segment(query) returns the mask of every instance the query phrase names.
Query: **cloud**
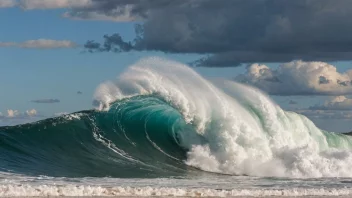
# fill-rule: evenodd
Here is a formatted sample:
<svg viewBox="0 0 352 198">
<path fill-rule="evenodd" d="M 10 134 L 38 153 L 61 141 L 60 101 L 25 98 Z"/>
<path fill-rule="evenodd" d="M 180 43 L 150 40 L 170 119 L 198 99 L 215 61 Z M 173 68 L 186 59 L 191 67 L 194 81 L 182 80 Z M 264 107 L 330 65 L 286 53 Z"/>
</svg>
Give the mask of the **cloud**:
<svg viewBox="0 0 352 198">
<path fill-rule="evenodd" d="M 352 94 L 352 70 L 349 70 L 344 73 L 339 73 L 336 67 L 324 62 L 315 62 L 294 61 L 282 64 L 276 69 L 269 68 L 268 66 L 259 64 L 253 64 L 247 67 L 247 72 L 236 77 L 235 80 L 240 82 L 249 84 L 257 87 L 272 95 L 345 95 Z"/>
<path fill-rule="evenodd" d="M 309 109 L 312 110 L 336 110 L 347 111 L 351 111 L 352 109 L 352 99 L 347 98 L 344 96 L 338 96 L 331 99 L 332 100 L 327 101 L 322 105 L 315 105 L 310 107 Z"/>
<path fill-rule="evenodd" d="M 352 10 L 352 1 L 346 0 L 335 1 L 329 0 L 301 0 L 297 1 L 287 0 L 257 0 L 253 1 L 243 0 L 225 0 L 221 1 L 207 0 L 135 0 L 131 1 L 121 0 L 93 0 L 89 7 L 80 7 L 71 9 L 66 13 L 66 17 L 91 20 L 95 15 L 99 19 L 109 19 L 127 18 L 121 21 L 132 20 L 141 23 L 135 27 L 137 35 L 132 43 L 120 39 L 119 34 L 106 35 L 104 44 L 99 44 L 93 41 L 89 41 L 86 46 L 89 51 L 98 52 L 145 51 L 158 51 L 176 53 L 192 53 L 209 55 L 195 62 L 196 66 L 222 67 L 239 65 L 240 63 L 269 62 L 286 62 L 299 59 L 307 61 L 320 61 L 352 60 Z"/>
<path fill-rule="evenodd" d="M 57 40 L 43 39 L 39 39 L 37 40 L 29 40 L 21 43 L 11 42 L 0 42 L 0 47 L 9 47 L 28 48 L 46 49 L 65 48 L 74 48 L 78 46 L 77 44 L 71 41 L 65 40 Z"/>
<path fill-rule="evenodd" d="M 42 116 L 38 114 L 37 110 L 33 109 L 23 112 L 17 111 L 19 110 L 8 109 L 6 113 L 6 115 L 0 112 L 0 126 L 9 125 L 15 125 L 22 124 L 39 120 L 43 118 Z"/>
<path fill-rule="evenodd" d="M 73 11 L 73 10 L 65 12 L 63 15 L 63 17 L 75 20 L 85 20 L 104 21 L 124 22 L 130 22 L 136 20 L 136 17 L 132 16 L 128 6 L 126 8 L 122 9 L 118 8 L 114 10 L 113 10 L 109 13 L 119 13 L 118 15 L 114 14 L 111 14 L 107 15 L 104 13 L 98 12 L 93 10 L 91 11 L 77 11 L 77 9 Z"/>
<path fill-rule="evenodd" d="M 19 2 L 19 6 L 26 10 L 37 9 L 51 9 L 70 8 L 78 8 L 87 7 L 93 2 L 90 0 L 20 0 Z"/>
<path fill-rule="evenodd" d="M 7 109 L 7 117 L 12 118 L 17 117 L 19 114 L 20 113 L 16 110 L 9 109 L 8 111 Z"/>
<path fill-rule="evenodd" d="M 44 103 L 48 104 L 53 103 L 58 103 L 61 101 L 58 99 L 36 99 L 38 100 L 33 100 L 30 102 L 37 103 Z"/>
<path fill-rule="evenodd" d="M 0 0 L 0 8 L 6 8 L 13 7 L 17 5 L 17 1 L 15 0 Z"/>
<path fill-rule="evenodd" d="M 125 42 L 119 34 L 115 34 L 110 36 L 108 35 L 104 35 L 105 43 L 102 45 L 99 43 L 92 41 L 87 41 L 87 43 L 83 46 L 90 52 L 98 51 L 105 52 L 103 51 L 120 52 L 127 52 L 133 50 L 134 48 L 133 44 L 130 42 Z"/>
<path fill-rule="evenodd" d="M 37 115 L 37 111 L 34 109 L 30 109 L 32 110 L 27 110 L 26 113 L 26 115 L 30 116 L 34 116 Z"/>
</svg>

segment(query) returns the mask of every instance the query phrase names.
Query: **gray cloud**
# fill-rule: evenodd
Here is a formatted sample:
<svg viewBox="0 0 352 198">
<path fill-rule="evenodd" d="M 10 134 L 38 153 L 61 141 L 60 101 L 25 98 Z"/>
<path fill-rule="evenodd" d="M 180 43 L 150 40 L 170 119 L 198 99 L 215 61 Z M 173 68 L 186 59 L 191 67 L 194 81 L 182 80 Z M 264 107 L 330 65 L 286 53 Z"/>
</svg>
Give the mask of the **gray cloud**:
<svg viewBox="0 0 352 198">
<path fill-rule="evenodd" d="M 87 43 L 83 46 L 90 52 L 95 52 L 97 51 L 102 52 L 106 51 L 107 52 L 127 52 L 135 49 L 135 47 L 131 42 L 127 42 L 123 41 L 122 37 L 118 34 L 114 34 L 110 36 L 108 35 L 104 35 L 104 39 L 105 41 L 103 45 L 92 40 L 85 42 Z"/>
<path fill-rule="evenodd" d="M 314 60 L 330 61 L 339 60 L 352 60 L 352 2 L 351 0 L 258 0 L 254 1 L 242 0 L 157 0 L 92 0 L 88 6 L 71 9 L 65 16 L 82 19 L 92 19 L 92 15 L 105 16 L 108 20 L 129 15 L 129 20 L 136 20 L 141 22 L 135 29 L 137 34 L 136 38 L 130 43 L 121 39 L 120 34 L 106 35 L 104 45 L 91 41 L 87 42 L 86 47 L 89 52 L 100 52 L 107 51 L 116 52 L 136 50 L 136 51 L 151 50 L 175 53 L 193 53 L 209 55 L 193 64 L 197 66 L 236 66 L 241 63 L 264 62 L 285 62 L 297 59 L 309 61 Z"/>
<path fill-rule="evenodd" d="M 36 99 L 38 100 L 33 100 L 30 102 L 37 103 L 44 103 L 48 104 L 53 103 L 58 103 L 61 101 L 58 99 Z"/>
</svg>

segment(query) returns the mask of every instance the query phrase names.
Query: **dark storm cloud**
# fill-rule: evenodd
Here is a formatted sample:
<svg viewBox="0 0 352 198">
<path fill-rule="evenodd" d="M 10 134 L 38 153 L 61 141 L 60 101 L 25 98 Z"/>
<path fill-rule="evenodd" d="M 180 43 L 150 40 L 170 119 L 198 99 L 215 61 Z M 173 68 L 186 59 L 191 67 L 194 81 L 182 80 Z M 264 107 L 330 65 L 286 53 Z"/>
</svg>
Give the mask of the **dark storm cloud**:
<svg viewBox="0 0 352 198">
<path fill-rule="evenodd" d="M 61 101 L 58 99 L 36 99 L 38 100 L 33 100 L 30 102 L 37 103 L 48 103 L 46 104 L 54 103 L 58 103 Z"/>
<path fill-rule="evenodd" d="M 104 36 L 105 43 L 101 44 L 91 41 L 86 42 L 86 49 L 91 52 L 102 52 L 107 51 L 122 52 L 134 50 L 139 51 L 150 50 L 174 53 L 194 53 L 208 55 L 201 60 L 194 62 L 195 66 L 213 66 L 217 67 L 236 66 L 242 63 L 261 62 L 286 62 L 294 59 L 327 61 L 342 60 L 352 60 L 352 10 L 352 1 L 348 0 L 257 0 L 253 1 L 243 0 L 115 0 L 93 0 L 93 4 L 84 8 L 74 9 L 69 12 L 68 16 L 76 17 L 92 16 L 93 13 L 110 17 L 128 16 L 130 20 L 136 20 L 141 23 L 135 27 L 137 36 L 131 43 L 123 40 L 119 34 L 108 35 Z"/>
</svg>

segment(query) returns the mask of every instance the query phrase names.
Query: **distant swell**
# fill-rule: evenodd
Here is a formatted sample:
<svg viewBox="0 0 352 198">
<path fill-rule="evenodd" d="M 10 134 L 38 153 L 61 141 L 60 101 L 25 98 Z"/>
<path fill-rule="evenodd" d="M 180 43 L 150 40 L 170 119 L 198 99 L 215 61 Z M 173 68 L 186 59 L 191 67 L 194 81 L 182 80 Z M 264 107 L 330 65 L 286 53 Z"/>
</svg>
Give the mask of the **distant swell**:
<svg viewBox="0 0 352 198">
<path fill-rule="evenodd" d="M 89 110 L 19 126 L 0 128 L 0 171 L 28 174 L 67 177 L 108 177 L 139 178 L 204 174 L 203 171 L 235 175 L 294 177 L 352 177 L 352 151 L 352 139 L 348 136 L 323 131 L 319 129 L 307 118 L 293 112 L 284 111 L 267 96 L 254 88 L 224 80 L 208 81 L 187 66 L 174 62 L 157 58 L 150 58 L 141 61 L 129 68 L 114 82 L 106 82 L 97 87 L 94 103 L 98 110 Z"/>
</svg>

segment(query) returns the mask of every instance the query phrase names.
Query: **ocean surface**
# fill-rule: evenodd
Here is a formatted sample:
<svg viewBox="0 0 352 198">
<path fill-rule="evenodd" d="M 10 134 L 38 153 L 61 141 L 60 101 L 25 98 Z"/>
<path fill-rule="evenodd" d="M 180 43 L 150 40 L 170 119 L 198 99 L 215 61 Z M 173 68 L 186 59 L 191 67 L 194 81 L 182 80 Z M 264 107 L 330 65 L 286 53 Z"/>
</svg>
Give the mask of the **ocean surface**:
<svg viewBox="0 0 352 198">
<path fill-rule="evenodd" d="M 352 136 L 320 130 L 305 116 L 292 112 L 284 111 L 266 95 L 257 89 L 230 81 L 222 80 L 207 80 L 186 65 L 163 59 L 154 57 L 142 60 L 131 66 L 114 81 L 107 81 L 98 86 L 94 96 L 94 109 L 83 111 L 22 125 L 0 128 L 0 196 L 123 196 L 127 197 L 144 196 L 178 196 L 182 197 L 219 196 L 224 197 L 307 196 L 352 196 Z"/>
</svg>

